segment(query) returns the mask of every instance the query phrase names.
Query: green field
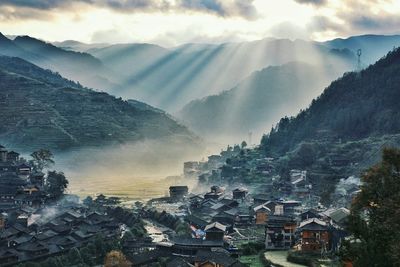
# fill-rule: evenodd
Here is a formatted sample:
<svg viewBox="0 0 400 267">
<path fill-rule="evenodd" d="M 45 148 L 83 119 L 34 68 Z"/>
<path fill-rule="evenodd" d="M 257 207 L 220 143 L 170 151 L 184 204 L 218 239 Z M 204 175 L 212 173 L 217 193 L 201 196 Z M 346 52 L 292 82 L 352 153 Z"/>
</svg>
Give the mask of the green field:
<svg viewBox="0 0 400 267">
<path fill-rule="evenodd" d="M 242 256 L 240 257 L 240 261 L 245 264 L 247 264 L 252 267 L 262 267 L 264 266 L 259 257 L 259 255 L 251 255 L 249 256 Z"/>
<path fill-rule="evenodd" d="M 305 265 L 296 264 L 294 263 L 288 262 L 286 258 L 287 258 L 288 252 L 286 251 L 269 251 L 265 253 L 265 257 L 270 261 L 273 263 L 278 264 L 282 266 L 289 267 L 304 267 Z"/>
</svg>

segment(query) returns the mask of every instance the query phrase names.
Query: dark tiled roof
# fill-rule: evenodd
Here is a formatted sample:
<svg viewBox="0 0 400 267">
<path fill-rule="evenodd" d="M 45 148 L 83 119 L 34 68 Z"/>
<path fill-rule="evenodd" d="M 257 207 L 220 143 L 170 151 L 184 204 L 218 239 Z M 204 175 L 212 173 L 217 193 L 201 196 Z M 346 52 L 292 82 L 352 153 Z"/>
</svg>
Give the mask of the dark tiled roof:
<svg viewBox="0 0 400 267">
<path fill-rule="evenodd" d="M 167 262 L 166 267 L 192 267 L 193 265 L 188 262 L 184 259 L 179 257 L 176 257 L 171 260 Z"/>
<path fill-rule="evenodd" d="M 238 260 L 231 257 L 227 254 L 219 252 L 215 252 L 199 250 L 197 253 L 194 260 L 199 263 L 210 262 L 226 267 L 230 267 L 234 264 L 238 262 Z"/>
<path fill-rule="evenodd" d="M 17 250 L 29 252 L 32 252 L 44 250 L 48 250 L 49 248 L 47 245 L 41 242 L 28 242 L 30 243 L 25 243 L 17 247 Z"/>
<path fill-rule="evenodd" d="M 128 256 L 129 260 L 135 264 L 132 266 L 141 266 L 147 263 L 155 262 L 158 261 L 159 258 L 169 256 L 169 253 L 157 249 L 155 250 L 154 250 L 138 254 Z"/>
<path fill-rule="evenodd" d="M 223 245 L 223 241 L 218 241 L 206 240 L 190 238 L 177 238 L 173 240 L 173 242 L 175 245 L 191 247 L 220 247 Z"/>
</svg>

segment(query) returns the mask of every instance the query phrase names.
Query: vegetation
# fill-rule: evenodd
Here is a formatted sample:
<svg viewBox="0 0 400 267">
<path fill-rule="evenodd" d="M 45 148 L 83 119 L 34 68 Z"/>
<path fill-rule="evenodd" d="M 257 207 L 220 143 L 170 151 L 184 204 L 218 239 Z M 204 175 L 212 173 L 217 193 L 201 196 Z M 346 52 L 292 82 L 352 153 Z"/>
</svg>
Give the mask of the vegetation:
<svg viewBox="0 0 400 267">
<path fill-rule="evenodd" d="M 270 266 L 262 260 L 264 253 L 261 253 L 256 255 L 251 255 L 241 256 L 239 261 L 251 267 L 257 267 Z"/>
<path fill-rule="evenodd" d="M 52 197 L 57 198 L 61 197 L 68 186 L 69 183 L 63 172 L 51 171 L 49 171 L 46 180 L 45 186 L 46 190 Z"/>
<path fill-rule="evenodd" d="M 40 68 L 30 63 L 17 58 L 12 58 L 0 56 L 0 103 L 0 112 L 4 118 L 0 127 L 0 140 L 21 151 L 34 150 L 40 148 L 50 149 L 54 151 L 69 149 L 73 147 L 108 145 L 144 139 L 173 138 L 185 143 L 191 143 L 193 147 L 201 143 L 187 128 L 179 124 L 164 113 L 149 108 L 143 109 L 142 105 L 137 106 L 134 102 L 128 102 L 107 94 L 87 89 L 62 78 L 58 75 Z M 43 159 L 37 158 L 38 163 L 44 163 Z M 33 156 L 43 156 L 38 154 Z"/>
<path fill-rule="evenodd" d="M 53 155 L 51 151 L 46 149 L 41 149 L 37 151 L 36 151 L 31 154 L 32 160 L 35 167 L 38 171 L 42 171 L 45 168 L 47 168 L 54 164 Z"/>
<path fill-rule="evenodd" d="M 241 245 L 241 250 L 244 256 L 245 255 L 252 255 L 257 254 L 265 249 L 265 244 L 262 242 L 248 242 Z"/>
<path fill-rule="evenodd" d="M 114 250 L 108 253 L 107 254 L 105 260 L 104 267 L 130 267 L 131 265 L 132 264 L 128 261 L 123 253 L 119 251 Z"/>
<path fill-rule="evenodd" d="M 399 242 L 400 234 L 398 230 L 400 226 L 400 150 L 387 148 L 383 152 L 382 162 L 369 169 L 362 177 L 363 184 L 361 193 L 357 197 L 352 205 L 348 228 L 352 235 L 352 239 L 345 243 L 341 252 L 343 260 L 353 262 L 355 266 L 379 266 L 385 267 L 400 266 L 400 246 Z"/>
<path fill-rule="evenodd" d="M 396 134 L 400 132 L 400 107 L 396 100 L 400 98 L 400 92 L 397 87 L 400 82 L 400 49 L 395 49 L 375 64 L 360 72 L 347 73 L 340 79 L 334 82 L 324 91 L 322 95 L 313 101 L 308 109 L 301 111 L 297 116 L 292 118 L 284 117 L 262 140 L 261 144 L 266 153 L 273 155 L 279 155 L 292 150 L 301 142 L 312 140 L 337 140 L 348 141 L 383 135 Z"/>
</svg>

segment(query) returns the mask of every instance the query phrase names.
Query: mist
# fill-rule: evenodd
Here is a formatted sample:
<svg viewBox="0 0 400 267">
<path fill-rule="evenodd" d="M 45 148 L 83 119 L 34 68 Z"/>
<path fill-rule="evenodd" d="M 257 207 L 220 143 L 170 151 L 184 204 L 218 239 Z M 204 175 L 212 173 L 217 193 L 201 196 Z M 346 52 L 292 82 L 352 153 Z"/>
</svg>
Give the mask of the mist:
<svg viewBox="0 0 400 267">
<path fill-rule="evenodd" d="M 180 176 L 183 172 L 183 162 L 191 160 L 201 160 L 208 152 L 198 145 L 194 145 L 181 142 L 176 139 L 169 138 L 160 140 L 147 140 L 138 142 L 98 148 L 85 148 L 55 155 L 56 164 L 53 168 L 64 171 L 69 181 L 69 192 L 83 197 L 88 196 L 94 196 L 101 193 L 110 196 L 116 196 L 129 199 L 147 200 L 151 198 L 165 196 L 168 192 L 169 186 L 175 184 L 193 185 L 193 181 L 184 181 Z"/>
</svg>

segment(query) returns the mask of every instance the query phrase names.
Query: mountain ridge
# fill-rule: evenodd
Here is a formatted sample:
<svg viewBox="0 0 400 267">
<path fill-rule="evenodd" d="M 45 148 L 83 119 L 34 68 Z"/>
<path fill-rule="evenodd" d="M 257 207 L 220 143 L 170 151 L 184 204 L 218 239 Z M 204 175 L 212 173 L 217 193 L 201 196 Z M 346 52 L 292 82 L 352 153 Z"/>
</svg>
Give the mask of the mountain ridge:
<svg viewBox="0 0 400 267">
<path fill-rule="evenodd" d="M 27 151 L 40 148 L 46 148 L 58 151 L 64 151 L 72 148 L 120 144 L 148 139 L 173 138 L 187 144 L 199 145 L 201 141 L 185 127 L 179 124 L 166 114 L 143 108 L 101 92 L 97 92 L 83 87 L 73 82 L 63 79 L 60 75 L 38 67 L 21 59 L 0 56 L 0 103 L 0 111 L 5 118 L 0 125 L 0 140 L 4 144 Z M 17 72 L 13 72 L 17 66 L 24 66 Z"/>
<path fill-rule="evenodd" d="M 276 127 L 269 134 L 264 136 L 261 145 L 267 152 L 282 154 L 292 149 L 301 142 L 311 140 L 316 136 L 323 135 L 339 140 L 346 141 L 358 140 L 366 138 L 400 133 L 400 107 L 395 100 L 400 98 L 400 92 L 397 87 L 400 82 L 400 49 L 398 48 L 389 53 L 374 64 L 359 72 L 346 73 L 343 77 L 331 83 L 318 98 L 314 99 L 309 107 L 292 118 L 282 118 Z"/>
</svg>

